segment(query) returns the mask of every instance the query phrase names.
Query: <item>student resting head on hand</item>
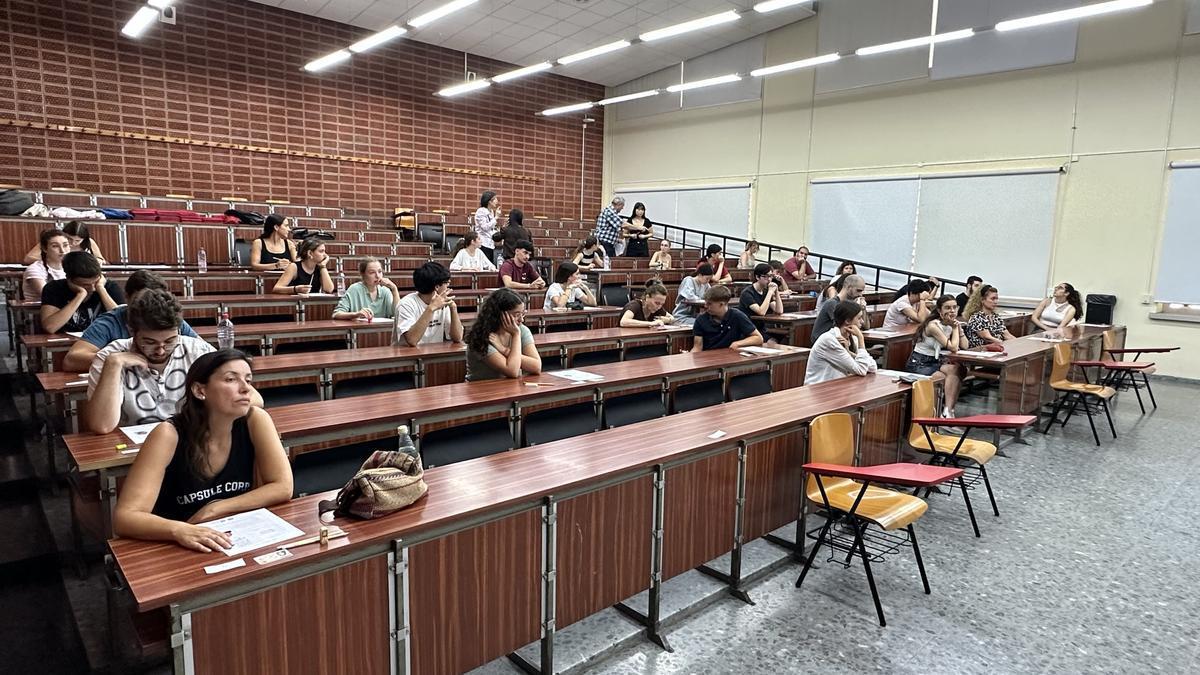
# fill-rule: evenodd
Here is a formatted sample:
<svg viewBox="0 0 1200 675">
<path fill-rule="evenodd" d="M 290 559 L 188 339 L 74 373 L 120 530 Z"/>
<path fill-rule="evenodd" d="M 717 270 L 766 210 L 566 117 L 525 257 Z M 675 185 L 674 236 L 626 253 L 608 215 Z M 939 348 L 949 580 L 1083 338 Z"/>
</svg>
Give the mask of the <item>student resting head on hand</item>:
<svg viewBox="0 0 1200 675">
<path fill-rule="evenodd" d="M 222 550 L 231 546 L 229 535 L 198 524 L 241 512 L 287 502 L 292 496 L 293 484 L 290 464 L 270 415 L 253 404 L 252 370 L 249 357 L 237 350 L 228 349 L 205 354 L 193 363 L 183 383 L 184 397 L 179 413 L 151 431 L 137 457 L 122 488 L 115 511 L 114 530 L 118 536 L 149 540 L 174 541 L 182 546 L 202 552 Z"/>
<path fill-rule="evenodd" d="M 532 332 L 523 324 L 526 308 L 523 297 L 506 287 L 494 291 L 481 303 L 476 320 L 465 336 L 467 348 L 467 380 L 472 382 L 506 377 L 517 378 L 524 374 L 539 374 L 541 370 L 541 358 L 534 344 Z"/>
<path fill-rule="evenodd" d="M 860 318 L 865 309 L 856 302 L 849 300 L 836 300 L 833 311 L 834 326 L 816 338 L 813 344 L 806 367 L 805 386 L 854 375 L 864 376 L 877 370 L 877 365 L 866 349 L 865 339 L 859 326 Z"/>
</svg>

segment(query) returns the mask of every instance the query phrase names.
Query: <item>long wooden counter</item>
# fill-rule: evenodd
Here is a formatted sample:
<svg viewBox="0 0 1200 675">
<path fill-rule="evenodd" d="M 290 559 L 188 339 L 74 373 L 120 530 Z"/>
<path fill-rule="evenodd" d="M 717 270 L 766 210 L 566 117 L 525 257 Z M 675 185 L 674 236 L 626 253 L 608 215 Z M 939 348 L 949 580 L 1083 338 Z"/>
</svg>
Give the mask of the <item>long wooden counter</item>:
<svg viewBox="0 0 1200 675">
<path fill-rule="evenodd" d="M 643 618 L 652 636 L 660 633 L 661 582 L 732 550 L 729 586 L 739 588 L 741 544 L 798 519 L 807 422 L 826 411 L 849 410 L 859 415 L 864 456 L 886 446 L 894 459 L 908 387 L 874 375 L 799 388 L 429 470 L 429 495 L 398 514 L 372 521 L 336 519 L 349 537 L 293 550 L 294 556 L 265 566 L 245 554 L 246 566 L 207 576 L 202 566 L 225 561 L 224 555 L 192 553 L 172 544 L 116 540 L 109 545 L 139 609 L 170 608 L 176 673 L 312 672 L 458 673 L 500 657 L 541 638 L 541 672 L 553 672 L 556 631 L 649 588 L 651 612 Z M 316 504 L 327 492 L 271 509 L 308 534 L 318 528 Z"/>
</svg>

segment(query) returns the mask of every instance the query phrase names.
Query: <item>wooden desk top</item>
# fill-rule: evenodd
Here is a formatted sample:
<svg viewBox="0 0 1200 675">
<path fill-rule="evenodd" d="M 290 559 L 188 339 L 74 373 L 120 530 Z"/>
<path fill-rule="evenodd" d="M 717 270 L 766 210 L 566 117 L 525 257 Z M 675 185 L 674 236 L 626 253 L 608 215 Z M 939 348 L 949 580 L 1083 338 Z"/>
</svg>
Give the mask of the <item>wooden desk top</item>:
<svg viewBox="0 0 1200 675">
<path fill-rule="evenodd" d="M 413 418 L 438 413 L 466 413 L 487 405 L 506 404 L 565 394 L 584 393 L 599 386 L 628 384 L 670 376 L 678 377 L 729 367 L 807 354 L 808 350 L 787 348 L 782 355 L 742 356 L 734 350 L 715 350 L 694 354 L 689 353 L 590 366 L 585 371 L 605 377 L 602 382 L 579 383 L 546 374 L 521 378 L 468 382 L 276 407 L 269 410 L 280 437 L 286 444 L 318 432 L 325 433 L 345 430 L 350 434 L 369 425 L 402 424 Z M 66 435 L 62 438 L 75 465 L 83 473 L 131 465 L 137 453 L 122 454 L 115 449 L 119 443 L 136 448 L 119 430 L 103 435 L 84 433 Z M 536 388 L 525 383 L 539 383 Z"/>
<path fill-rule="evenodd" d="M 733 445 L 741 439 L 774 434 L 828 412 L 850 408 L 906 392 L 910 387 L 879 376 L 848 378 L 788 390 L 509 452 L 430 469 L 425 475 L 429 493 L 412 506 L 384 518 L 367 521 L 339 517 L 335 521 L 349 536 L 331 541 L 328 547 L 308 546 L 293 549 L 293 557 L 265 566 L 253 562 L 254 551 L 243 555 L 247 566 L 212 575 L 204 574 L 203 566 L 228 561 L 222 553 L 201 554 L 169 543 L 116 539 L 109 544 L 141 612 L 265 577 L 296 566 L 310 564 L 366 546 L 388 544 L 395 538 L 405 538 L 474 516 L 525 503 L 534 508 L 543 497 L 618 476 L 649 472 L 655 464 Z M 336 494 L 332 491 L 295 500 L 269 509 L 311 536 L 319 529 L 317 503 Z M 718 440 L 709 436 L 718 429 L 727 433 Z"/>
<path fill-rule="evenodd" d="M 464 358 L 465 344 L 444 342 L 414 347 L 402 346 L 387 346 L 261 356 L 253 358 L 253 367 L 256 375 L 284 373 L 297 371 L 355 366 L 397 366 L 423 359 L 452 358 Z M 534 334 L 534 342 L 539 348 L 574 347 L 591 344 L 618 343 L 634 339 L 667 339 L 691 334 L 691 326 L 669 326 L 665 329 L 629 328 L 614 327 L 609 328 Z M 80 377 L 87 374 L 58 372 L 36 374 L 44 392 L 58 394 L 68 391 L 86 391 L 86 384 L 80 384 Z"/>
<path fill-rule="evenodd" d="M 978 365 L 996 364 L 1001 365 L 1022 360 L 1052 349 L 1055 342 L 1033 339 L 1047 335 L 1043 331 L 1026 336 L 1003 342 L 1006 353 L 1002 356 L 992 357 L 980 356 L 981 352 L 972 350 L 961 351 L 949 356 L 953 361 Z M 1124 326 L 1086 326 L 1078 325 L 1059 330 L 1061 336 L 1067 342 L 1073 344 L 1100 336 L 1106 331 Z M 1018 313 L 1003 318 L 1013 319 L 1029 315 Z"/>
</svg>

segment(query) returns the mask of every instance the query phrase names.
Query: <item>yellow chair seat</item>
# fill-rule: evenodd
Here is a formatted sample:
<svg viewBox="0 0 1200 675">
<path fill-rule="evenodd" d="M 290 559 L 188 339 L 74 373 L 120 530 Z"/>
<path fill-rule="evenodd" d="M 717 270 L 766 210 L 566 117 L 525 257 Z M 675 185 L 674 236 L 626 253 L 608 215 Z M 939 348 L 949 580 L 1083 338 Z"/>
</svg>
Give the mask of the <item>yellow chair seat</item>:
<svg viewBox="0 0 1200 675">
<path fill-rule="evenodd" d="M 996 455 L 997 449 L 995 445 L 986 441 L 967 438 L 955 456 L 969 459 L 979 465 L 985 464 Z M 937 452 L 949 454 L 953 452 L 959 440 L 957 437 L 940 434 L 931 431 L 930 436 L 933 440 Z M 924 434 L 917 428 L 910 439 L 910 445 L 919 452 L 933 454 L 933 450 L 928 447 L 928 442 Z M 947 420 L 947 424 L 953 424 L 953 420 Z"/>
<path fill-rule="evenodd" d="M 926 501 L 914 496 L 879 487 L 870 486 L 855 512 L 855 515 L 876 524 L 884 530 L 903 528 L 914 522 L 924 514 L 928 507 Z M 842 478 L 823 477 L 822 482 L 831 507 L 844 512 L 849 512 L 860 492 L 861 484 L 853 480 Z M 807 497 L 818 504 L 824 505 L 815 477 L 810 477 Z"/>
<path fill-rule="evenodd" d="M 1117 393 L 1113 388 L 1095 384 L 1090 384 L 1065 380 L 1059 380 L 1050 382 L 1051 388 L 1057 391 L 1072 391 L 1107 399 L 1112 398 Z"/>
</svg>

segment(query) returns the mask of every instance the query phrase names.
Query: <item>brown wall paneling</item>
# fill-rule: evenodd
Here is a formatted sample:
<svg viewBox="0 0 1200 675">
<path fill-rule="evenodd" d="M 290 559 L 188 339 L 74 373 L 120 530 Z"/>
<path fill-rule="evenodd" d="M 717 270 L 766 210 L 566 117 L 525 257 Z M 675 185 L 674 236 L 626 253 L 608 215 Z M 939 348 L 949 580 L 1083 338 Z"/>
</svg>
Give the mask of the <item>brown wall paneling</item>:
<svg viewBox="0 0 1200 675">
<path fill-rule="evenodd" d="M 647 589 L 650 582 L 651 539 L 653 504 L 652 477 L 648 475 L 559 502 L 557 514 L 557 568 L 556 625 L 559 630 L 590 615 Z"/>
<path fill-rule="evenodd" d="M 771 370 L 772 391 L 777 391 L 802 386 L 805 374 L 807 359 L 799 359 L 790 361 L 773 363 Z"/>
<path fill-rule="evenodd" d="M 386 557 L 381 555 L 263 591 L 254 595 L 193 613 L 192 620 L 193 649 L 197 672 L 226 675 L 240 673 L 380 673 L 389 670 L 388 572 Z"/>
<path fill-rule="evenodd" d="M 24 256 L 30 248 L 39 244 L 39 238 L 41 231 L 54 228 L 54 221 L 49 219 L 38 220 L 26 219 L 13 219 L 4 221 L 0 226 L 0 262 L 11 263 L 22 263 Z"/>
<path fill-rule="evenodd" d="M 410 616 L 413 672 L 425 675 L 436 675 L 465 672 L 538 640 L 541 611 L 542 530 L 541 509 L 533 509 L 431 541 L 419 543 L 409 549 Z"/>
<path fill-rule="evenodd" d="M 228 229 L 224 226 L 198 226 L 185 224 L 182 228 L 183 234 L 183 255 L 185 264 L 197 264 L 199 247 L 204 246 L 208 264 L 215 265 L 227 265 L 230 261 L 230 255 L 228 239 Z"/>
<path fill-rule="evenodd" d="M 746 496 L 743 525 L 744 541 L 750 541 L 796 520 L 799 514 L 802 483 L 802 467 L 807 457 L 807 448 L 804 431 L 797 431 L 765 441 L 752 444 L 747 447 Z"/>
<path fill-rule="evenodd" d="M 733 546 L 737 476 L 737 451 L 728 451 L 711 457 L 668 469 L 666 473 L 665 490 L 663 579 L 669 579 L 709 561 L 731 550 Z"/>
<path fill-rule="evenodd" d="M 901 461 L 900 440 L 902 431 L 901 427 L 906 420 L 907 405 L 905 397 L 897 397 L 864 409 L 859 454 L 859 465 L 864 466 L 891 463 Z"/>
<path fill-rule="evenodd" d="M 92 129 L 89 133 L 0 125 L 0 146 L 16 149 L 0 157 L 0 179 L 36 189 L 62 184 L 96 192 L 126 189 L 149 195 L 185 193 L 204 201 L 237 195 L 251 200 L 285 199 L 296 205 L 344 207 L 348 215 L 390 216 L 393 206 L 473 213 L 482 190 L 497 190 L 505 206 L 555 217 L 579 212 L 581 140 L 578 117 L 542 118 L 537 111 L 567 102 L 603 98 L 603 86 L 552 74 L 540 74 L 450 101 L 433 93 L 462 77 L 463 53 L 407 39 L 317 75 L 301 70 L 306 59 L 362 37 L 363 29 L 244 0 L 212 0 L 180 7 L 178 25 L 156 24 L 136 42 L 120 37 L 119 29 L 140 4 L 133 0 L 13 0 L 6 4 L 7 31 L 0 41 L 13 66 L 3 81 L 22 96 L 0 100 L 0 118 L 20 122 Z M 603 110 L 588 113 L 599 120 L 586 130 L 585 207 L 590 213 L 600 208 Z M 486 78 L 514 66 L 468 54 L 467 67 Z M 102 134 L 110 132 L 161 136 L 197 145 Z M 291 155 L 203 145 L 207 143 L 278 149 Z M 401 166 L 332 159 L 341 156 L 411 165 Z M 67 194 L 46 198 L 52 206 L 66 203 Z M 281 34 L 289 36 L 286 50 L 273 47 Z M 313 214 L 341 218 L 334 207 Z"/>
<path fill-rule="evenodd" d="M 159 224 L 127 223 L 128 262 L 132 263 L 161 264 L 168 264 L 173 265 L 177 263 L 175 231 L 173 227 L 165 227 Z"/>
<path fill-rule="evenodd" d="M 119 221 L 87 221 L 85 225 L 91 238 L 96 242 L 108 262 L 115 263 L 119 261 Z M 69 221 L 63 221 L 65 225 Z"/>
</svg>

